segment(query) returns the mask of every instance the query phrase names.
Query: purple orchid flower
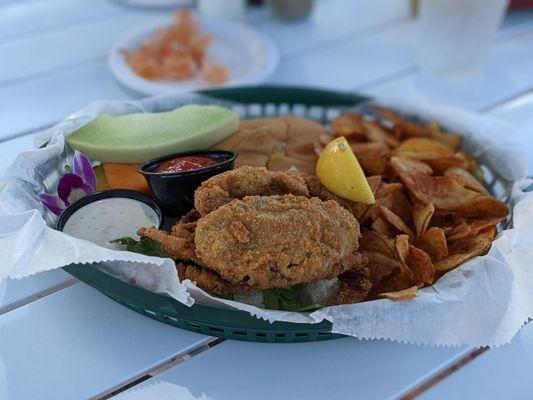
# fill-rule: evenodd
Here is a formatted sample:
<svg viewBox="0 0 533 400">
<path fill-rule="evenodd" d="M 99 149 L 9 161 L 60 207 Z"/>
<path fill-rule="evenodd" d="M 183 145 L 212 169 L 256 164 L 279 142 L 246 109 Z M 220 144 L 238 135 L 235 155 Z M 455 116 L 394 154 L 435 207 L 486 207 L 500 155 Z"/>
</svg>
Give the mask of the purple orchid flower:
<svg viewBox="0 0 533 400">
<path fill-rule="evenodd" d="M 45 193 L 40 193 L 39 198 L 46 207 L 56 215 L 60 215 L 66 207 L 75 201 L 89 194 L 93 193 L 96 188 L 96 177 L 89 159 L 81 152 L 75 150 L 72 166 L 72 172 L 68 172 L 62 176 L 58 184 L 57 191 L 57 195 Z"/>
</svg>

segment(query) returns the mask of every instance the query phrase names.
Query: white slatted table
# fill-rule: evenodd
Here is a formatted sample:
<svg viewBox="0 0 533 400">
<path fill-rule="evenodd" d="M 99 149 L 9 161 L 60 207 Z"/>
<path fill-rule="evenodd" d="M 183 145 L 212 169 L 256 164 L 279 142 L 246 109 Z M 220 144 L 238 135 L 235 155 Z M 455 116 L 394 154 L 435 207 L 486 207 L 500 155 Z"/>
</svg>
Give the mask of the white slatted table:
<svg viewBox="0 0 533 400">
<path fill-rule="evenodd" d="M 456 373 L 441 381 L 424 393 L 420 398 L 426 400 L 434 400 L 446 398 L 461 398 L 473 400 L 507 399 L 514 400 L 528 400 L 532 398 L 533 388 L 533 338 L 533 324 L 530 324 L 521 330 L 509 345 L 485 352 L 463 367 Z"/>
<path fill-rule="evenodd" d="M 1 399 L 52 399 L 87 398 L 104 394 L 142 376 L 160 365 L 206 345 L 214 339 L 202 335 L 184 331 L 178 331 L 173 327 L 157 323 L 130 310 L 107 298 L 88 286 L 80 283 L 4 314 L 0 316 L 0 388 L 6 388 L 7 396 Z"/>
<path fill-rule="evenodd" d="M 234 341 L 227 341 L 192 359 L 184 364 L 176 366 L 148 380 L 127 392 L 146 391 L 145 399 L 156 398 L 150 395 L 150 385 L 166 382 L 185 388 L 196 398 L 204 395 L 209 399 L 225 400 L 268 399 L 375 399 L 396 398 L 440 370 L 447 367 L 466 353 L 467 349 L 444 348 L 438 349 L 380 341 L 363 341 L 347 338 L 310 344 L 279 344 L 241 343 Z M 207 379 L 198 379 L 201 375 Z"/>
<path fill-rule="evenodd" d="M 114 303 L 61 271 L 37 275 L 21 281 L 7 281 L 7 294 L 0 306 L 0 399 L 53 398 L 82 398 L 103 396 L 154 375 L 121 395 L 125 398 L 166 398 L 161 396 L 145 396 L 147 388 L 158 388 L 168 395 L 177 389 L 184 399 L 188 391 L 197 398 L 204 394 L 212 398 L 324 398 L 378 398 L 403 396 L 449 367 L 471 351 L 466 348 L 438 349 L 377 341 L 369 342 L 346 339 L 313 344 L 275 345 L 223 342 L 188 361 L 189 357 L 205 349 L 214 339 L 169 327 L 136 314 Z M 115 82 L 106 66 L 106 53 L 113 40 L 125 30 L 161 16 L 165 12 L 128 8 L 111 1 L 53 0 L 46 2 L 9 0 L 0 3 L 0 169 L 4 170 L 15 154 L 31 147 L 31 134 L 60 120 L 70 113 L 97 99 L 125 99 L 133 97 Z M 264 11 L 253 11 L 250 17 L 252 24 L 276 40 L 282 54 L 280 66 L 270 82 L 362 90 L 374 94 L 417 90 L 418 71 L 412 60 L 411 47 L 415 32 L 409 13 L 409 1 L 381 0 L 370 2 L 348 2 L 340 0 L 319 0 L 311 19 L 287 25 L 274 20 Z M 526 12 L 508 17 L 493 46 L 489 68 L 490 85 L 477 86 L 485 91 L 475 99 L 433 88 L 429 95 L 478 110 L 509 100 L 531 89 L 533 54 L 525 50 L 533 35 L 533 23 Z M 513 119 L 525 118 L 530 114 L 524 109 L 512 108 Z"/>
</svg>

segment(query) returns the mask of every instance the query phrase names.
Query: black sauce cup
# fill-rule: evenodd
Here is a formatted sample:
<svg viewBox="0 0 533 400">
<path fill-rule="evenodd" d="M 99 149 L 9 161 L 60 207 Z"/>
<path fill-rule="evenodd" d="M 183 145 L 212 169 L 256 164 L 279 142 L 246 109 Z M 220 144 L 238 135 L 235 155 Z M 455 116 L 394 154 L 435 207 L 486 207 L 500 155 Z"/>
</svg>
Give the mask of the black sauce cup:
<svg viewBox="0 0 533 400">
<path fill-rule="evenodd" d="M 235 160 L 237 156 L 237 152 L 222 150 L 206 150 L 202 151 L 194 151 L 170 154 L 166 156 L 151 160 L 142 165 L 139 171 L 145 178 L 148 184 L 152 190 L 157 200 L 167 215 L 174 217 L 180 216 L 190 211 L 194 206 L 194 192 L 201 183 L 215 175 L 233 169 Z M 217 164 L 190 171 L 167 173 L 161 173 L 153 171 L 162 163 L 173 158 L 184 156 L 206 156 L 217 160 Z"/>
</svg>

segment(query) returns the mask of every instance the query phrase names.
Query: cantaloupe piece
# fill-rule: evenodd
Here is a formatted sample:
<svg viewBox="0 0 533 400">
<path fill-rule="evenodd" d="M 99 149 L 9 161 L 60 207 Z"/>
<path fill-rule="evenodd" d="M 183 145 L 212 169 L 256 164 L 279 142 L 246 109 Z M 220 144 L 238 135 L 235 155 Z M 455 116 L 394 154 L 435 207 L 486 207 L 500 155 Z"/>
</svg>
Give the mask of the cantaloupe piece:
<svg viewBox="0 0 533 400">
<path fill-rule="evenodd" d="M 153 194 L 143 175 L 138 172 L 140 164 L 109 163 L 103 163 L 103 166 L 107 183 L 110 189 L 131 189 L 139 191 L 149 195 Z"/>
<path fill-rule="evenodd" d="M 67 143 L 74 149 L 85 153 L 89 158 L 105 162 L 128 163 L 142 163 L 154 158 L 177 152 L 206 149 L 226 138 L 237 131 L 239 123 L 238 114 L 228 109 L 211 105 L 187 105 L 169 112 L 155 113 L 139 113 L 117 116 L 102 114 L 67 138 Z"/>
</svg>

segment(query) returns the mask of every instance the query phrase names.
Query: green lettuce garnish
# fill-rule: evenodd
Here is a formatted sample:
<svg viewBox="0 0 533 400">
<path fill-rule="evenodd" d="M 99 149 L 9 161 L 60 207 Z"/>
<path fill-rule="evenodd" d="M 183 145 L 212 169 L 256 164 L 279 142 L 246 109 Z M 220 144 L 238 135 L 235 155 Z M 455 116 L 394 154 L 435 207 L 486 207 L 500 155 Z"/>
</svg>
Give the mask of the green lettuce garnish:
<svg viewBox="0 0 533 400">
<path fill-rule="evenodd" d="M 230 294 L 232 293 L 228 294 L 214 294 L 214 296 L 227 300 L 234 300 L 234 294 Z"/>
<path fill-rule="evenodd" d="M 264 304 L 266 309 L 302 312 L 311 312 L 319 309 L 323 307 L 323 305 L 315 304 L 303 306 L 300 297 L 302 285 L 294 285 L 286 288 L 273 288 L 262 291 Z"/>
<path fill-rule="evenodd" d="M 161 249 L 160 243 L 157 242 L 149 238 L 143 237 L 139 239 L 141 240 L 136 240 L 130 237 L 124 237 L 112 241 L 112 243 L 118 243 L 125 246 L 127 251 L 133 252 L 150 256 L 164 257 L 168 257 Z"/>
</svg>

